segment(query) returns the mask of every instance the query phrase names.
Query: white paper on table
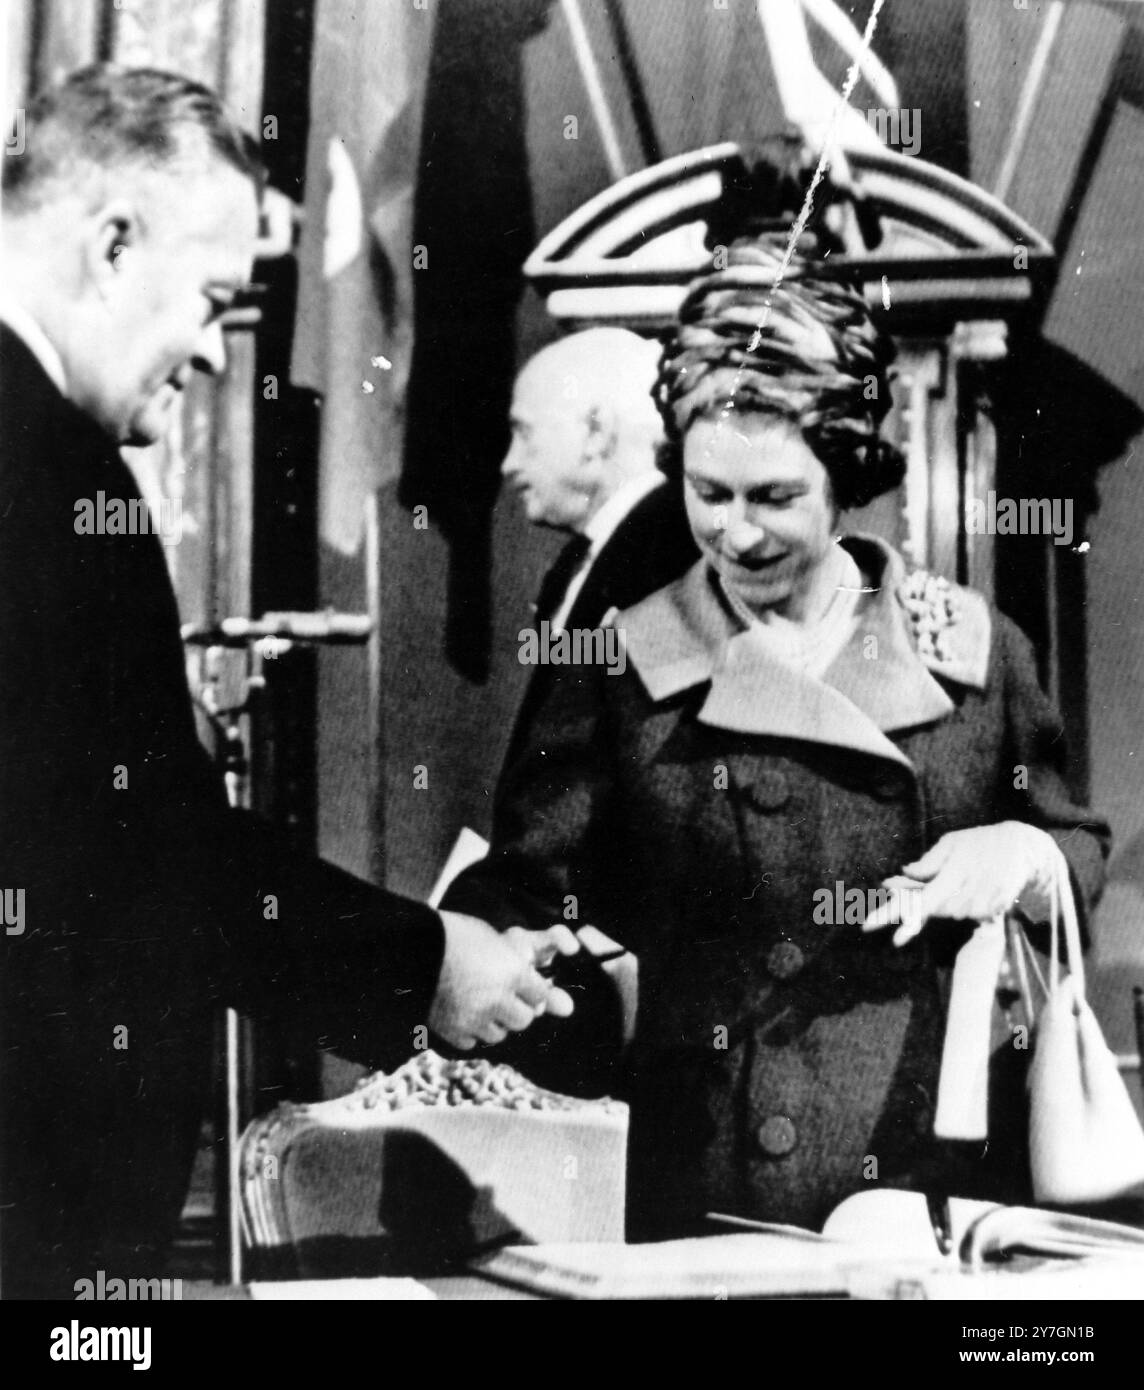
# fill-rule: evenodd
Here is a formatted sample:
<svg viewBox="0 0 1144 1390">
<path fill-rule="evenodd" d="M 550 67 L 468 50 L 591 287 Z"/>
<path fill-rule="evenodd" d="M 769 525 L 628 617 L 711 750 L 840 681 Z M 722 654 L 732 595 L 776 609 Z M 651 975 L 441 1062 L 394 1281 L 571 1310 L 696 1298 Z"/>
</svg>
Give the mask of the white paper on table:
<svg viewBox="0 0 1144 1390">
<path fill-rule="evenodd" d="M 408 1278 L 383 1278 L 378 1277 L 310 1280 L 256 1282 L 250 1284 L 251 1297 L 257 1301 L 286 1301 L 297 1300 L 338 1301 L 435 1301 L 437 1296 L 431 1289 L 415 1280 Z"/>
</svg>

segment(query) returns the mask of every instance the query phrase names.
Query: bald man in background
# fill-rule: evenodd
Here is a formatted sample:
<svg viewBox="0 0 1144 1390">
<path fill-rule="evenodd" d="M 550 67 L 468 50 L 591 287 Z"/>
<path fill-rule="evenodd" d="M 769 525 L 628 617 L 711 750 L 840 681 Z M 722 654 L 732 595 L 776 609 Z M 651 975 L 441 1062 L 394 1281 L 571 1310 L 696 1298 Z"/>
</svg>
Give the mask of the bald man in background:
<svg viewBox="0 0 1144 1390">
<path fill-rule="evenodd" d="M 512 442 L 501 471 L 520 496 L 529 522 L 572 534 L 539 588 L 534 624 L 548 623 L 551 631 L 599 628 L 614 610 L 626 608 L 680 577 L 699 558 L 685 514 L 680 482 L 666 477 L 656 464 L 663 441 L 662 420 L 650 394 L 658 373 L 660 343 L 619 328 L 597 328 L 573 334 L 543 349 L 526 364 L 515 384 L 511 410 Z M 584 950 L 558 964 L 557 981 L 576 998 L 575 1012 L 557 1026 L 541 1018 L 526 1037 L 505 1040 L 494 1055 L 514 1064 L 541 1085 L 579 1095 L 604 1094 L 612 1087 L 612 1069 L 633 1026 L 636 987 L 634 957 L 597 963 L 618 948 L 608 937 L 572 916 L 567 918 Z M 496 795 L 511 778 L 516 751 L 527 743 L 528 730 L 556 680 L 578 678 L 574 665 L 536 665 L 520 707 Z"/>
<path fill-rule="evenodd" d="M 597 328 L 575 333 L 543 349 L 526 364 L 515 384 L 511 412 L 512 442 L 501 473 L 520 496 L 530 523 L 573 533 L 541 584 L 536 604 L 535 624 L 547 621 L 551 631 L 598 628 L 613 609 L 624 609 L 681 576 L 697 558 L 678 483 L 669 481 L 656 465 L 663 438 L 662 422 L 651 396 L 660 357 L 660 343 L 620 328 Z M 519 712 L 506 764 L 507 768 L 551 681 L 567 668 L 543 664 L 534 671 Z"/>
</svg>

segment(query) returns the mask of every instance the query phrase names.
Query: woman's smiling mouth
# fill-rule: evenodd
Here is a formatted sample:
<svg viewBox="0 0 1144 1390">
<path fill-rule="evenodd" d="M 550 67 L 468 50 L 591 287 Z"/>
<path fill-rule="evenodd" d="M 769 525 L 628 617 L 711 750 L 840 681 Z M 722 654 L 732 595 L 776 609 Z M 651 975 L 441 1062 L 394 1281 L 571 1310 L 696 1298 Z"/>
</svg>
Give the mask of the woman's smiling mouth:
<svg viewBox="0 0 1144 1390">
<path fill-rule="evenodd" d="M 736 558 L 723 555 L 718 556 L 721 565 L 731 572 L 737 572 L 750 575 L 766 573 L 774 569 L 783 561 L 788 558 L 788 552 L 773 556 L 754 558 L 742 557 Z"/>
</svg>

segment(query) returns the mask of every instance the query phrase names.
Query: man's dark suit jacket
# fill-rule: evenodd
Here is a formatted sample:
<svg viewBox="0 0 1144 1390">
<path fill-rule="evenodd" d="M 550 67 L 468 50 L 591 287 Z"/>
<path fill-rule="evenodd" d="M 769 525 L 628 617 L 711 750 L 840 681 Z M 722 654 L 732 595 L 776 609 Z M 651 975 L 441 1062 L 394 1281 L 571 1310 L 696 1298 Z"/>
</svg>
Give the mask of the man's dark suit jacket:
<svg viewBox="0 0 1144 1390">
<path fill-rule="evenodd" d="M 425 1021 L 443 954 L 443 936 L 435 914 L 316 861 L 299 862 L 266 826 L 228 808 L 220 781 L 196 737 L 174 597 L 158 536 L 76 535 L 76 502 L 140 496 L 114 444 L 63 399 L 20 339 L 4 328 L 0 333 L 0 889 L 24 893 L 25 930 L 4 926 L 0 1021 L 0 1271 L 4 1296 L 71 1296 L 74 1281 L 103 1269 L 108 1277 L 153 1276 L 180 1213 L 209 1079 L 212 1008 L 224 1001 L 258 1014 L 282 1006 L 320 1042 L 375 1066 L 399 1061 L 411 1051 L 413 1027 Z"/>
<path fill-rule="evenodd" d="M 592 564 L 563 626 L 568 630 L 597 628 L 612 609 L 626 609 L 682 576 L 699 556 L 686 516 L 680 485 L 670 478 L 639 500 L 602 547 Z M 521 703 L 505 763 L 507 769 L 525 739 L 527 732 L 551 685 L 565 667 L 542 664 L 534 670 Z"/>
<path fill-rule="evenodd" d="M 605 543 L 594 561 L 564 623 L 565 629 L 597 628 L 612 609 L 626 609 L 681 577 L 699 557 L 686 516 L 679 483 L 669 479 L 639 500 Z M 568 989 L 576 1005 L 570 1020 L 540 1019 L 522 1035 L 511 1037 L 497 1049 L 496 1058 L 516 1065 L 539 1084 L 579 1094 L 602 1093 L 610 1088 L 612 1063 L 619 1047 L 622 1026 L 616 990 L 583 955 L 558 963 L 556 980 Z M 503 785 L 517 757 L 529 746 L 536 723 L 569 666 L 542 665 L 535 667 L 521 704 L 501 775 Z M 572 928 L 588 924 L 586 919 L 564 918 Z"/>
<path fill-rule="evenodd" d="M 678 483 L 668 479 L 640 499 L 601 548 L 570 611 L 564 626 L 568 628 L 597 626 L 612 607 L 625 609 L 681 576 L 698 558 Z"/>
</svg>

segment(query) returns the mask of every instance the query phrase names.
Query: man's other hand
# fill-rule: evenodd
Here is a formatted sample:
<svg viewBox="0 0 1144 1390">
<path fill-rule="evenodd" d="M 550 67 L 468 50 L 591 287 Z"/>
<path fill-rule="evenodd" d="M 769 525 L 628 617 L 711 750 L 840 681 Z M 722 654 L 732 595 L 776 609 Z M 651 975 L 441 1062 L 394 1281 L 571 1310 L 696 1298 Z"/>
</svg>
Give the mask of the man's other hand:
<svg viewBox="0 0 1144 1390">
<path fill-rule="evenodd" d="M 545 1012 L 564 1018 L 574 1011 L 571 996 L 538 973 L 559 955 L 573 955 L 580 949 L 577 939 L 567 926 L 555 926 L 543 931 L 530 931 L 515 926 L 502 934 L 479 919 L 455 912 L 440 912 L 446 937 L 444 960 L 428 1020 L 431 1030 L 453 1046 L 466 1051 L 479 1043 L 499 1044 L 512 1032 L 522 1031 Z"/>
</svg>

